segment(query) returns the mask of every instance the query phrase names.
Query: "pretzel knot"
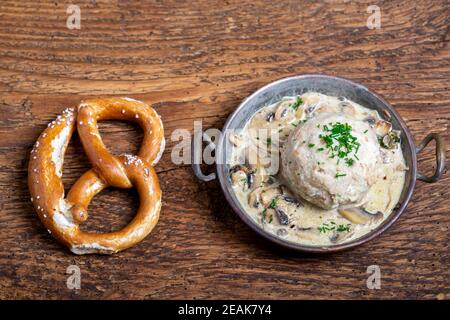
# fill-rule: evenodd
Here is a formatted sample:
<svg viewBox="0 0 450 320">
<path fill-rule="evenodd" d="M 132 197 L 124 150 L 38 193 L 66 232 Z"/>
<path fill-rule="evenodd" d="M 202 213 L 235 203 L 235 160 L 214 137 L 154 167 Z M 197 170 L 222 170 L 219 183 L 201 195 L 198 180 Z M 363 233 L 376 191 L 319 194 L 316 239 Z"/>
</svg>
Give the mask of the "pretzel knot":
<svg viewBox="0 0 450 320">
<path fill-rule="evenodd" d="M 76 254 L 100 253 L 107 254 L 115 253 L 132 246 L 147 236 L 158 222 L 161 205 L 161 192 L 157 176 L 153 167 L 159 160 L 165 145 L 162 123 L 157 113 L 148 104 L 128 98 L 90 99 L 79 104 L 77 111 L 67 109 L 43 131 L 35 144 L 30 156 L 28 181 L 33 204 L 41 220 L 51 234 Z M 93 197 L 108 186 L 123 188 L 136 187 L 140 197 L 140 206 L 134 219 L 121 230 L 108 233 L 94 233 L 82 231 L 79 226 L 88 218 L 88 205 Z M 102 141 L 97 126 L 98 120 L 127 120 L 136 122 L 143 128 L 144 136 L 141 148 L 137 156 L 125 154 L 116 157 L 109 152 Z M 84 149 L 93 167 L 82 175 L 71 188 L 66 198 L 64 196 L 64 187 L 61 179 L 64 155 L 76 125 Z"/>
</svg>

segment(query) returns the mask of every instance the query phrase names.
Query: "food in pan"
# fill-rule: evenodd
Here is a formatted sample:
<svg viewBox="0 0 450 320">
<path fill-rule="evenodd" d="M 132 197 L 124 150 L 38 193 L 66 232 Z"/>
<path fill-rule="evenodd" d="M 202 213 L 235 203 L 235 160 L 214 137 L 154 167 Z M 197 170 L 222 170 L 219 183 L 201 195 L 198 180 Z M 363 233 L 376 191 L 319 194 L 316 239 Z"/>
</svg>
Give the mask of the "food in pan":
<svg viewBox="0 0 450 320">
<path fill-rule="evenodd" d="M 315 92 L 308 92 L 298 96 L 287 96 L 272 104 L 261 108 L 249 120 L 242 131 L 228 134 L 232 148 L 230 177 L 234 192 L 244 210 L 264 229 L 287 240 L 307 245 L 325 246 L 344 243 L 360 237 L 370 232 L 387 218 L 398 202 L 405 182 L 406 167 L 400 143 L 400 133 L 392 128 L 392 123 L 382 119 L 376 110 L 369 109 L 343 97 L 334 97 Z"/>
</svg>

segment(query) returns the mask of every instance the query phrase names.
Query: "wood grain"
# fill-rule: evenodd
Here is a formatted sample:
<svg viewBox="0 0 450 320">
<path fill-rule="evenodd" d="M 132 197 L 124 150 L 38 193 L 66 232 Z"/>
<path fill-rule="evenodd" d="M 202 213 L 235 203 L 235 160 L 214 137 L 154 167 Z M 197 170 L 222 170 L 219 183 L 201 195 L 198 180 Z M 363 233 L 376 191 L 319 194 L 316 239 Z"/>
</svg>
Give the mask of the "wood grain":
<svg viewBox="0 0 450 320">
<path fill-rule="evenodd" d="M 448 127 L 450 116 L 450 53 L 449 46 L 450 4 L 449 0 L 377 1 L 382 13 L 382 28 L 371 30 L 366 27 L 368 1 L 212 1 L 75 1 L 81 8 L 81 30 L 66 29 L 67 3 L 57 1 L 17 1 L 1 0 L 0 5 L 0 196 L 0 299 L 105 298 L 109 299 L 236 298 L 338 299 L 395 298 L 450 299 L 449 244 L 450 201 L 449 174 L 433 185 L 418 183 L 412 200 L 403 216 L 382 236 L 356 249 L 333 255 L 308 255 L 286 251 L 260 238 L 241 222 L 228 206 L 217 183 L 198 183 L 187 165 L 175 165 L 169 160 L 174 143 L 170 141 L 171 133 L 178 128 L 192 129 L 194 120 L 202 118 L 205 127 L 221 127 L 227 117 L 243 98 L 264 84 L 285 76 L 307 73 L 322 73 L 345 77 L 361 83 L 385 97 L 405 119 L 417 142 L 430 132 L 441 132 L 448 147 L 450 140 Z M 157 169 L 163 192 L 163 207 L 160 221 L 153 232 L 140 244 L 115 256 L 73 256 L 48 235 L 33 211 L 26 183 L 28 155 L 35 140 L 48 123 L 67 106 L 75 106 L 82 98 L 127 95 L 153 104 L 164 120 L 168 147 Z M 109 231 L 125 225 L 137 210 L 137 192 L 111 189 L 96 197 L 90 208 L 89 230 Z M 113 152 L 135 152 L 139 147 L 141 131 L 130 124 L 106 122 L 101 125 L 103 139 Z M 76 136 L 66 156 L 64 179 L 67 189 L 90 166 Z M 81 290 L 69 290 L 66 286 L 66 268 L 72 263 L 81 267 Z M 366 288 L 367 266 L 380 265 L 382 275 L 381 290 L 370 290 Z M 431 145 L 419 157 L 420 171 L 431 172 L 434 165 L 434 153 Z"/>
</svg>

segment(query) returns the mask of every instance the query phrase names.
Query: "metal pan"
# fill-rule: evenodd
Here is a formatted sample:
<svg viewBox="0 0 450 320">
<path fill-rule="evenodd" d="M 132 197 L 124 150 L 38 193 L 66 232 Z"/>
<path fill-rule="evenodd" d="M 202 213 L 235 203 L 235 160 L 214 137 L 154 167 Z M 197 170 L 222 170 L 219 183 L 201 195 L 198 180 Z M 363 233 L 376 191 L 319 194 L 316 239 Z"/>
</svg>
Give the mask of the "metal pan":
<svg viewBox="0 0 450 320">
<path fill-rule="evenodd" d="M 241 129 L 257 110 L 276 101 L 287 95 L 299 95 L 309 91 L 314 91 L 333 96 L 342 96 L 368 108 L 377 110 L 382 117 L 392 123 L 393 129 L 401 131 L 401 146 L 408 169 L 404 187 L 398 204 L 392 213 L 374 230 L 355 240 L 341 244 L 326 246 L 313 246 L 300 244 L 283 239 L 266 231 L 254 221 L 248 215 L 241 206 L 233 191 L 229 177 L 229 153 L 225 148 L 225 134 L 221 136 L 219 143 L 215 146 L 216 158 L 216 168 L 217 174 L 204 175 L 197 161 L 193 161 L 192 165 L 195 176 L 203 181 L 209 181 L 218 177 L 223 192 L 231 207 L 249 227 L 262 236 L 282 246 L 301 251 L 320 253 L 340 251 L 360 245 L 373 239 L 388 229 L 400 216 L 405 209 L 412 195 L 417 180 L 430 183 L 438 181 L 445 170 L 445 149 L 442 138 L 436 133 L 429 133 L 417 147 L 412 136 L 401 116 L 387 102 L 364 86 L 345 79 L 331 76 L 311 74 L 288 77 L 271 83 L 261 88 L 245 99 L 230 116 L 223 127 L 222 134 L 228 130 Z M 423 150 L 431 140 L 436 140 L 436 168 L 433 176 L 426 176 L 417 172 L 417 154 Z M 198 155 L 193 154 L 193 159 L 198 160 Z"/>
</svg>

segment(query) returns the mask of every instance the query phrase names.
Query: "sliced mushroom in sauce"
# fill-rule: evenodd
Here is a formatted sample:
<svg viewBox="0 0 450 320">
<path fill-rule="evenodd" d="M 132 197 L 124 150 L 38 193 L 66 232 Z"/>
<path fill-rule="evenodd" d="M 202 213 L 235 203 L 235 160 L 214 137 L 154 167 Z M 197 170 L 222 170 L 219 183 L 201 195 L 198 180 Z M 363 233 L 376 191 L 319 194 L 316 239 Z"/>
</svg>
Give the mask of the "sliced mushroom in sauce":
<svg viewBox="0 0 450 320">
<path fill-rule="evenodd" d="M 335 231 L 329 236 L 330 242 L 331 242 L 335 244 L 341 243 L 352 236 L 354 233 L 353 231 L 349 232 L 339 232 Z"/>
<path fill-rule="evenodd" d="M 378 136 L 383 137 L 389 133 L 392 129 L 392 125 L 391 123 L 384 120 L 377 120 L 374 125 L 375 131 Z"/>
<path fill-rule="evenodd" d="M 284 225 L 288 225 L 289 223 L 289 218 L 288 216 L 281 208 L 277 207 L 275 209 L 276 216 L 279 223 L 279 224 Z"/>
<path fill-rule="evenodd" d="M 241 147 L 245 145 L 245 143 L 242 136 L 236 133 L 230 133 L 229 135 L 229 139 L 232 144 L 236 147 Z"/>
<path fill-rule="evenodd" d="M 287 101 L 281 101 L 278 106 L 274 115 L 274 119 L 278 121 L 288 120 L 293 118 L 295 113 L 295 110 L 291 107 L 292 103 L 293 102 Z"/>
<path fill-rule="evenodd" d="M 267 113 L 266 117 L 266 121 L 268 122 L 272 122 L 273 121 L 275 117 L 275 113 L 274 112 L 271 112 Z"/>
<path fill-rule="evenodd" d="M 270 188 L 265 188 L 261 193 L 261 200 L 264 206 L 269 206 L 272 202 L 274 199 L 278 199 L 276 198 L 281 195 L 281 189 L 278 187 L 268 187 Z"/>
<path fill-rule="evenodd" d="M 398 145 L 400 141 L 400 133 L 399 131 L 393 130 L 387 134 L 381 139 L 380 143 L 382 147 L 388 149 L 392 149 L 397 148 Z"/>
<path fill-rule="evenodd" d="M 261 192 L 263 189 L 263 187 L 257 187 L 249 194 L 248 203 L 251 207 L 255 208 L 259 208 L 261 205 Z"/>
<path fill-rule="evenodd" d="M 361 208 L 350 208 L 348 209 L 339 209 L 337 210 L 340 215 L 351 222 L 357 224 L 367 224 L 376 222 L 383 218 L 383 213 L 379 212 L 373 214 Z"/>
</svg>

